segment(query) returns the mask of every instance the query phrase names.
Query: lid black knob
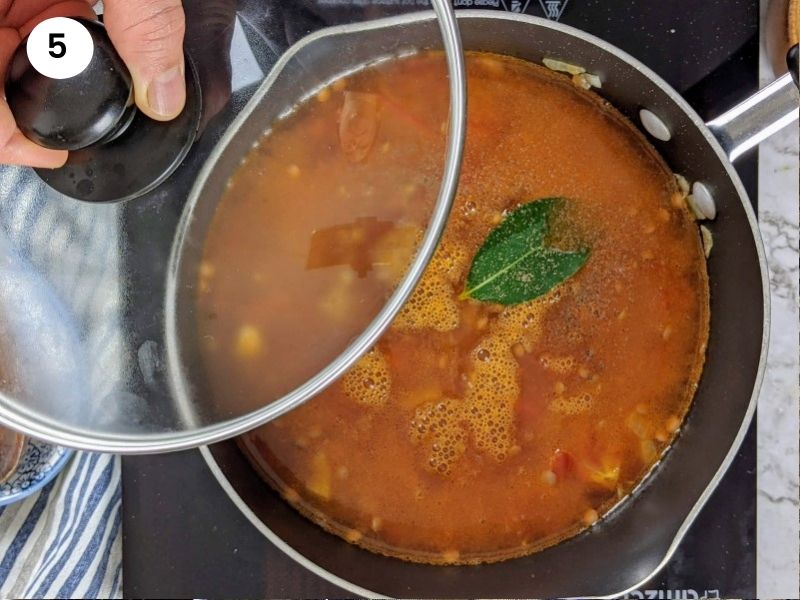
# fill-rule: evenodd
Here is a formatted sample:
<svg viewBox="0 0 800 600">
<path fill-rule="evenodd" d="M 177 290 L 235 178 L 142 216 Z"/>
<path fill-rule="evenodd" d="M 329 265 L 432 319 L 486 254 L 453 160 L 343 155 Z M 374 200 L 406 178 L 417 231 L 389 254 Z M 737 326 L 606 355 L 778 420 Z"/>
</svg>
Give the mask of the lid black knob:
<svg viewBox="0 0 800 600">
<path fill-rule="evenodd" d="M 26 39 L 13 56 L 6 82 L 6 97 L 17 124 L 24 135 L 39 145 L 53 149 L 69 150 L 68 160 L 63 167 L 55 169 L 35 169 L 40 178 L 57 191 L 76 199 L 92 202 L 110 202 L 132 199 L 150 192 L 168 178 L 180 165 L 196 138 L 201 117 L 201 93 L 197 74 L 191 58 L 186 54 L 186 104 L 181 114 L 167 122 L 152 120 L 135 107 L 131 75 L 110 40 L 102 23 L 81 19 L 74 19 L 87 29 L 93 44 L 93 50 L 85 68 L 73 76 L 60 79 L 40 73 L 29 60 Z"/>
<path fill-rule="evenodd" d="M 102 23 L 80 19 L 75 19 L 85 26 L 92 38 L 94 49 L 89 65 L 80 74 L 64 79 L 54 79 L 40 73 L 31 63 L 24 42 L 17 50 L 10 65 L 6 87 L 7 100 L 19 128 L 25 136 L 41 146 L 52 149 L 77 150 L 99 142 L 112 136 L 129 123 L 135 110 L 131 75 L 113 46 Z"/>
</svg>

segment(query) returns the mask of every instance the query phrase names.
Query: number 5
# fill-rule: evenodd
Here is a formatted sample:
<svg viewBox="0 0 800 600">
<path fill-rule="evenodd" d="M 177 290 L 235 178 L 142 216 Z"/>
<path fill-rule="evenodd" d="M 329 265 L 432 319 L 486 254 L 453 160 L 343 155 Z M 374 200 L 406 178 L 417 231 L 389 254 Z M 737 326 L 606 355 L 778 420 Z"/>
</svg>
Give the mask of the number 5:
<svg viewBox="0 0 800 600">
<path fill-rule="evenodd" d="M 65 56 L 67 48 L 64 42 L 59 40 L 65 38 L 65 33 L 49 33 L 49 54 L 54 58 L 61 58 Z"/>
</svg>

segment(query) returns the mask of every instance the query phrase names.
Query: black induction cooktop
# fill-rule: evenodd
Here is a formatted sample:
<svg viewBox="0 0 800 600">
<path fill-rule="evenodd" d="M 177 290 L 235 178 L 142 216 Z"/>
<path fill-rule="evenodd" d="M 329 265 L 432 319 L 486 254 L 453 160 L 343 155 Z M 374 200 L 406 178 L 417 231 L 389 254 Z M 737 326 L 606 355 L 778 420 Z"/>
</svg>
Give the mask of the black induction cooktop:
<svg viewBox="0 0 800 600">
<path fill-rule="evenodd" d="M 123 560 L 125 597 L 345 597 L 349 594 L 301 567 L 268 542 L 232 504 L 210 473 L 198 450 L 159 456 L 125 457 L 123 463 Z M 427 8 L 427 0 L 309 0 L 292 3 L 275 0 L 184 0 L 188 21 L 187 45 L 199 64 L 208 112 L 198 147 L 175 176 L 151 195 L 124 206 L 125 242 L 140 249 L 126 266 L 129 304 L 154 305 L 147 320 L 135 329 L 143 339 L 128 341 L 135 348 L 148 339 L 148 330 L 156 336 L 163 319 L 156 301 L 164 292 L 161 283 L 172 235 L 200 160 L 248 98 L 284 48 L 306 33 L 338 19 L 346 12 L 380 6 L 381 14 Z M 453 0 L 458 9 L 480 8 L 520 12 L 555 19 L 597 35 L 640 59 L 675 87 L 705 120 L 713 117 L 755 91 L 758 83 L 758 0 Z M 676 599 L 756 597 L 756 445 L 755 420 L 731 467 L 665 568 L 642 588 L 626 597 Z M 752 199 L 757 198 L 757 167 L 755 154 L 736 162 L 736 167 Z"/>
</svg>

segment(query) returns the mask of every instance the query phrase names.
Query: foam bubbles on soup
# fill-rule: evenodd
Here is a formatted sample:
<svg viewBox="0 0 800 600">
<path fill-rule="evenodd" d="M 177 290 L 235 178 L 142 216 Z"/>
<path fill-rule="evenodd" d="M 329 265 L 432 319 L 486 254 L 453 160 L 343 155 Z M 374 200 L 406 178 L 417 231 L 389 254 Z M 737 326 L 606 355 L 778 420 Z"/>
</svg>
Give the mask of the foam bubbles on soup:
<svg viewBox="0 0 800 600">
<path fill-rule="evenodd" d="M 360 404 L 367 406 L 381 406 L 386 403 L 389 397 L 391 388 L 391 376 L 387 362 L 385 358 L 379 349 L 373 348 L 348 372 L 342 377 L 342 387 L 345 394 Z"/>
</svg>

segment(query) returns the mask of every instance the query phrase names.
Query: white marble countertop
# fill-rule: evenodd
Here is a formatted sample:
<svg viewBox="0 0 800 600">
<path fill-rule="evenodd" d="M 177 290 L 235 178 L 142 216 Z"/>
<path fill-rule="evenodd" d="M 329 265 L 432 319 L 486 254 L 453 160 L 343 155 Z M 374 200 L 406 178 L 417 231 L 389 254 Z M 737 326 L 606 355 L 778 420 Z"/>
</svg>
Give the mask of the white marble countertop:
<svg viewBox="0 0 800 600">
<path fill-rule="evenodd" d="M 798 472 L 800 466 L 798 442 L 800 431 L 800 388 L 798 381 L 800 370 L 798 339 L 800 334 L 798 311 L 799 242 L 798 211 L 800 160 L 798 153 L 800 131 L 797 122 L 763 143 L 759 150 L 759 218 L 770 270 L 772 320 L 768 364 L 758 406 L 757 586 L 758 598 L 799 598 L 800 511 Z M 762 58 L 761 73 L 762 85 L 775 78 L 766 60 Z"/>
</svg>

